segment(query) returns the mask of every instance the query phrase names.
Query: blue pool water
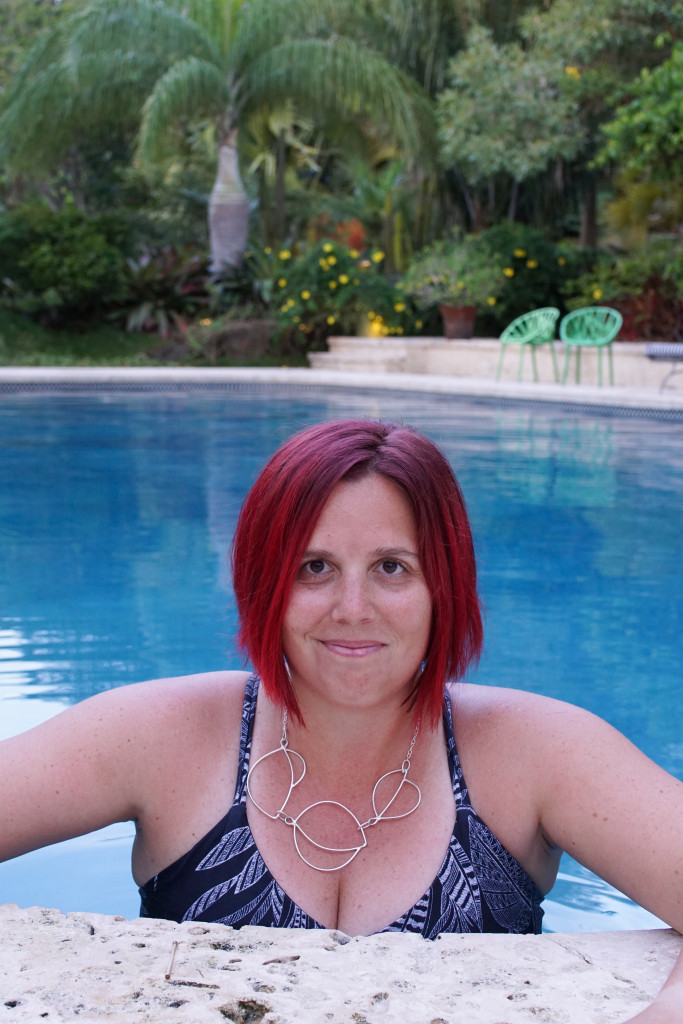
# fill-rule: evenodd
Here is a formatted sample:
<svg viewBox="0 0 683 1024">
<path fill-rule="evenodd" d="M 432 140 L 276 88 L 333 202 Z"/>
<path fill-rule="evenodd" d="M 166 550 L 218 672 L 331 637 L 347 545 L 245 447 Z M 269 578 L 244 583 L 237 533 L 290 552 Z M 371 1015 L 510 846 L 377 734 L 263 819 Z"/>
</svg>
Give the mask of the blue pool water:
<svg viewBox="0 0 683 1024">
<path fill-rule="evenodd" d="M 232 638 L 236 627 L 226 556 L 240 502 L 264 459 L 284 438 L 307 423 L 352 415 L 380 416 L 410 422 L 440 443 L 453 463 L 468 501 L 477 543 L 487 631 L 486 653 L 477 675 L 479 682 L 526 688 L 581 704 L 609 720 L 669 771 L 683 779 L 683 717 L 680 698 L 683 622 L 683 423 L 509 405 L 504 407 L 452 397 L 345 391 L 242 387 L 208 392 L 9 394 L 0 395 L 0 737 L 13 734 L 98 691 L 142 679 L 237 665 Z M 132 825 L 123 825 L 0 865 L 0 901 L 136 915 L 138 903 L 128 867 Z M 586 930 L 649 926 L 656 920 L 566 857 L 559 882 L 546 904 L 548 930 Z"/>
</svg>

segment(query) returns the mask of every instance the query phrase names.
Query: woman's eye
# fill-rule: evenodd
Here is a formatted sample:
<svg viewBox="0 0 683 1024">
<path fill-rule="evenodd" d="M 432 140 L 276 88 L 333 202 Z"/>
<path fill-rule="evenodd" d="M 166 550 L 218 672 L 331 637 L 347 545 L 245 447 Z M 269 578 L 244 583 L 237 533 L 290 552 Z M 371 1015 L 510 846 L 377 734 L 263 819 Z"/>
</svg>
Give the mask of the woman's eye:
<svg viewBox="0 0 683 1024">
<path fill-rule="evenodd" d="M 304 565 L 304 570 L 308 573 L 315 575 L 323 574 L 327 567 L 327 563 L 322 559 L 315 559 L 308 562 Z"/>
<path fill-rule="evenodd" d="M 396 575 L 404 572 L 404 567 L 399 562 L 392 560 L 384 560 L 381 564 L 382 571 L 388 575 Z"/>
</svg>

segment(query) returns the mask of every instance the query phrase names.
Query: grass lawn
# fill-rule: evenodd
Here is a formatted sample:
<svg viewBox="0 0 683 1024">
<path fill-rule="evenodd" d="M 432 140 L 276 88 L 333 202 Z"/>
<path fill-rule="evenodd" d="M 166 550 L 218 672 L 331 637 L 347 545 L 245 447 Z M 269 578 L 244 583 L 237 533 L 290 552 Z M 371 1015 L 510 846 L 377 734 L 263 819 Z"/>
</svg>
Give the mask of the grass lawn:
<svg viewBox="0 0 683 1024">
<path fill-rule="evenodd" d="M 45 366 L 110 366 L 131 365 L 135 366 L 170 365 L 167 359 L 155 358 L 153 351 L 164 342 L 156 335 L 131 333 L 106 325 L 84 332 L 57 331 L 47 330 L 26 317 L 0 310 L 0 365 Z M 231 360 L 222 358 L 213 363 L 197 354 L 174 365 L 261 366 L 307 366 L 307 360 L 303 353 L 284 355 L 274 352 L 256 359 Z"/>
</svg>

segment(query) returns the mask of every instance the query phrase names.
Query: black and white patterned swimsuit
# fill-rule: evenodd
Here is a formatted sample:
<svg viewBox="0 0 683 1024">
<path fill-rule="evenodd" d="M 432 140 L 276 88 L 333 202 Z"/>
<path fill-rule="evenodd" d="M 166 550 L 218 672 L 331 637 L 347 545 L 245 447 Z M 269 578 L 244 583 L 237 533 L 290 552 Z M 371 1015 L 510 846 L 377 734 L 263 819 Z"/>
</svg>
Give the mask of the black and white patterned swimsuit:
<svg viewBox="0 0 683 1024">
<path fill-rule="evenodd" d="M 272 876 L 257 849 L 246 816 L 246 785 L 259 679 L 251 675 L 246 686 L 241 728 L 238 776 L 234 801 L 228 813 L 188 852 L 141 887 L 141 916 L 183 921 L 193 920 L 223 923 L 237 928 L 247 925 L 315 929 L 324 927 L 297 906 Z M 454 741 L 451 706 L 447 695 L 444 706 L 444 722 L 456 809 L 456 821 L 450 843 L 439 872 L 422 899 L 382 931 L 416 932 L 431 940 L 443 932 L 477 932 L 540 933 L 543 894 L 514 857 L 502 845 L 471 807 Z"/>
</svg>

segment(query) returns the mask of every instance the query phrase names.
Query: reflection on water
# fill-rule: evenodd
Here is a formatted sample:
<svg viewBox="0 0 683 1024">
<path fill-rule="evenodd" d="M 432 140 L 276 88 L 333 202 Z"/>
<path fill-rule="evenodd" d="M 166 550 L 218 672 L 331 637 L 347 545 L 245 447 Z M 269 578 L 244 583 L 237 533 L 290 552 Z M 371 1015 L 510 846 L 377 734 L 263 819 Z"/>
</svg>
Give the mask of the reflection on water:
<svg viewBox="0 0 683 1024">
<path fill-rule="evenodd" d="M 450 397 L 243 388 L 213 393 L 4 395 L 0 411 L 0 736 L 10 735 L 99 690 L 142 679 L 237 665 L 233 641 L 236 624 L 226 557 L 240 502 L 266 456 L 297 428 L 316 421 L 351 415 L 379 416 L 412 423 L 440 442 L 459 475 L 473 519 L 486 612 L 487 647 L 477 678 L 482 682 L 527 688 L 581 704 L 610 720 L 667 769 L 683 779 L 680 640 L 683 632 L 683 424 L 489 404 Z M 0 899 L 134 914 L 137 900 L 128 873 L 130 825 L 0 866 Z M 547 908 L 551 929 L 622 927 L 647 920 L 640 911 L 568 859 Z"/>
</svg>

